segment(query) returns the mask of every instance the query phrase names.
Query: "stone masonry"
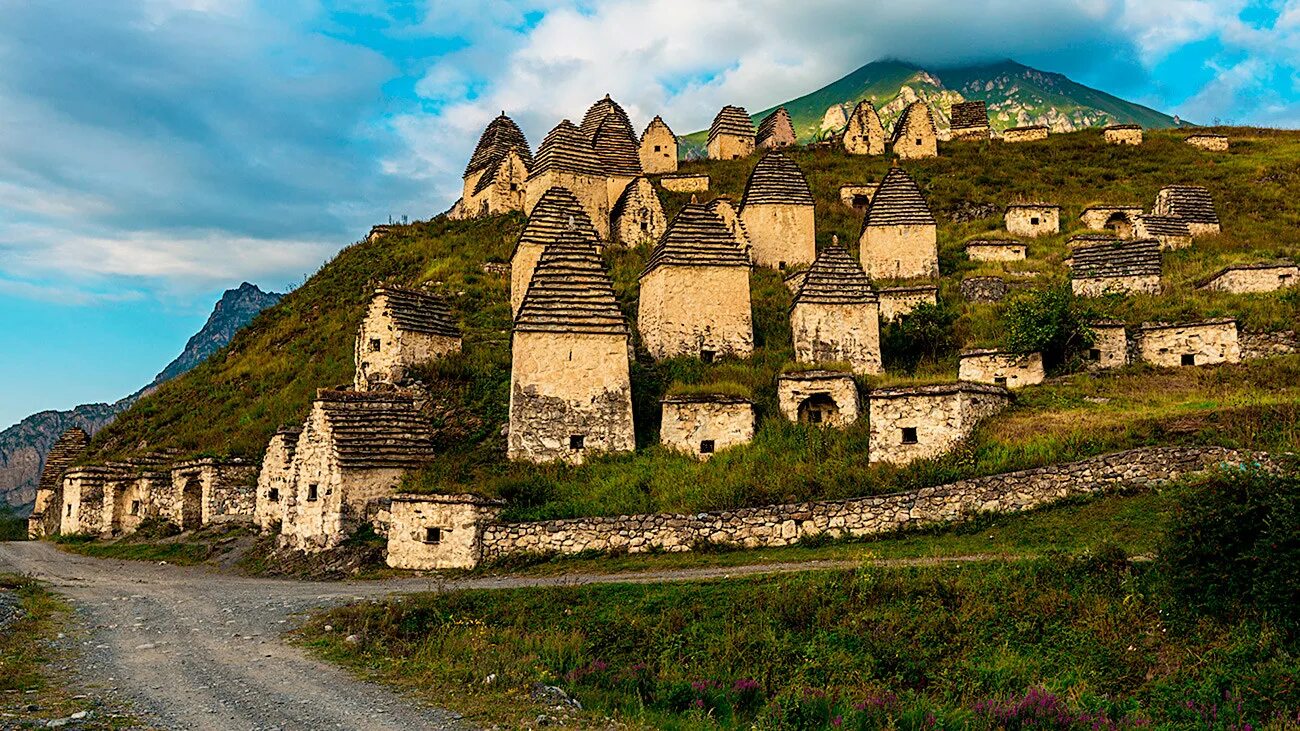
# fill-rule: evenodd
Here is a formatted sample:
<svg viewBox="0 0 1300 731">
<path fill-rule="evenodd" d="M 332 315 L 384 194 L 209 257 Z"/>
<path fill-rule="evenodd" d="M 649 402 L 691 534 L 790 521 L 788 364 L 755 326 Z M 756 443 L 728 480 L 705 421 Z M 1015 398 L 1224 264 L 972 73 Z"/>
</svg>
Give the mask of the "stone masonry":
<svg viewBox="0 0 1300 731">
<path fill-rule="evenodd" d="M 859 394 L 852 374 L 838 371 L 815 370 L 782 374 L 777 377 L 778 402 L 781 415 L 789 421 L 838 428 L 846 427 L 858 420 L 861 411 Z"/>
<path fill-rule="evenodd" d="M 1016 143 L 1038 141 L 1047 139 L 1049 134 L 1049 128 L 1042 125 L 1034 125 L 1030 126 L 1016 127 L 1004 130 L 1001 137 L 1002 141 L 1006 143 Z"/>
<path fill-rule="evenodd" d="M 876 109 L 869 100 L 862 100 L 857 104 L 849 118 L 841 139 L 842 145 L 847 153 L 853 155 L 882 155 L 885 151 L 886 134 Z"/>
<path fill-rule="evenodd" d="M 270 438 L 258 476 L 254 520 L 262 532 L 277 530 L 284 517 L 284 505 L 293 490 L 293 466 L 294 454 L 302 431 L 299 427 L 282 427 Z"/>
<path fill-rule="evenodd" d="M 484 554 L 480 526 L 496 521 L 502 503 L 469 495 L 403 495 L 394 496 L 391 500 L 386 563 L 392 568 L 416 570 L 469 569 L 477 565 Z"/>
<path fill-rule="evenodd" d="M 1125 366 L 1129 361 L 1129 351 L 1126 329 L 1124 323 L 1115 321 L 1100 321 L 1088 324 L 1093 334 L 1093 342 L 1087 354 L 1088 365 L 1090 369 L 1104 369 Z"/>
<path fill-rule="evenodd" d="M 1004 216 L 1007 231 L 1013 235 L 1029 237 L 1038 237 L 1056 235 L 1060 230 L 1060 206 L 1049 203 L 1018 203 L 1007 206 Z"/>
<path fill-rule="evenodd" d="M 804 277 L 794 295 L 790 316 L 795 359 L 801 363 L 848 363 L 855 374 L 873 374 L 882 372 L 879 329 L 879 300 L 860 264 L 838 242 L 837 237 L 831 245 L 824 248 Z"/>
<path fill-rule="evenodd" d="M 710 185 L 710 179 L 708 175 L 702 174 L 678 174 L 676 175 L 664 175 L 659 181 L 661 186 L 667 191 L 680 193 L 697 192 L 704 192 L 708 190 Z"/>
<path fill-rule="evenodd" d="M 816 255 L 814 212 L 814 201 L 804 174 L 796 164 L 782 153 L 773 151 L 764 155 L 751 172 L 739 211 L 751 245 L 751 258 L 755 265 L 779 269 L 811 263 Z"/>
<path fill-rule="evenodd" d="M 928 105 L 922 101 L 915 101 L 904 109 L 895 123 L 891 139 L 892 150 L 897 157 L 904 159 L 932 158 L 938 156 L 938 134 L 931 111 Z"/>
<path fill-rule="evenodd" d="M 1300 267 L 1289 261 L 1272 262 L 1229 266 L 1198 282 L 1197 289 L 1237 293 L 1252 293 L 1269 292 L 1295 286 L 1300 280 Z"/>
<path fill-rule="evenodd" d="M 1010 394 L 1005 387 L 965 382 L 938 385 L 874 389 L 867 395 L 870 431 L 868 454 L 870 461 L 904 464 L 920 459 L 933 458 L 949 451 L 968 436 L 982 420 L 1005 408 L 1010 402 Z"/>
<path fill-rule="evenodd" d="M 1081 245 L 1075 249 L 1070 261 L 1072 291 L 1076 296 L 1097 297 L 1109 294 L 1145 294 L 1158 295 L 1161 291 L 1161 279 L 1163 259 L 1159 242 L 1155 240 L 1137 240 L 1120 242 L 1106 242 Z"/>
<path fill-rule="evenodd" d="M 257 467 L 237 461 L 223 462 L 210 457 L 180 463 L 171 467 L 170 476 L 174 502 L 170 520 L 183 530 L 193 530 L 209 524 L 231 522 L 253 522 L 256 503 Z"/>
<path fill-rule="evenodd" d="M 89 435 L 79 427 L 72 427 L 61 435 L 47 454 L 37 491 L 33 510 L 28 521 L 28 537 L 34 539 L 56 534 L 60 531 L 62 523 L 63 489 L 63 475 L 86 449 L 89 443 Z"/>
<path fill-rule="evenodd" d="M 723 107 L 715 117 L 710 128 L 706 145 L 708 158 L 715 160 L 727 160 L 745 157 L 753 153 L 756 143 L 756 131 L 748 113 L 744 108 L 729 105 Z"/>
<path fill-rule="evenodd" d="M 753 404 L 749 399 L 719 394 L 681 394 L 665 396 L 661 401 L 662 417 L 660 431 L 660 443 L 670 449 L 704 460 L 723 449 L 752 441 L 755 431 L 755 415 Z"/>
<path fill-rule="evenodd" d="M 865 215 L 859 241 L 861 263 L 868 276 L 874 279 L 933 277 L 938 276 L 937 223 L 917 184 L 901 167 L 892 167 L 884 178 L 872 199 Z"/>
<path fill-rule="evenodd" d="M 675 135 L 661 117 L 655 116 L 643 132 L 639 144 L 639 154 L 643 172 L 650 175 L 676 172 L 678 168 L 678 144 Z"/>
<path fill-rule="evenodd" d="M 1232 318 L 1189 323 L 1145 323 L 1136 329 L 1134 337 L 1136 354 L 1139 360 L 1155 365 L 1169 367 L 1207 365 L 1221 363 L 1236 363 L 1241 361 L 1241 351 L 1236 320 Z"/>
<path fill-rule="evenodd" d="M 909 286 L 885 288 L 877 290 L 880 306 L 880 316 L 882 322 L 891 322 L 912 312 L 918 305 L 923 304 L 938 305 L 938 288 L 932 285 L 928 286 Z"/>
<path fill-rule="evenodd" d="M 445 301 L 424 291 L 392 287 L 381 287 L 375 291 L 365 316 L 359 326 L 355 344 L 355 371 L 354 386 L 359 392 L 385 384 L 403 384 L 410 368 L 436 360 L 461 349 L 461 333 Z"/>
<path fill-rule="evenodd" d="M 1120 125 L 1111 125 L 1103 128 L 1103 139 L 1108 144 L 1136 146 L 1141 145 L 1143 141 L 1143 128 L 1139 125 L 1124 124 Z"/>
<path fill-rule="evenodd" d="M 1041 383 L 1046 377 L 1041 353 L 1020 354 L 993 350 L 978 350 L 964 353 L 959 358 L 959 380 L 998 385 L 1013 389 Z"/>
<path fill-rule="evenodd" d="M 1229 139 L 1226 135 L 1212 134 L 1195 134 L 1186 138 L 1185 143 L 1204 151 L 1219 152 L 1226 152 L 1229 148 Z"/>
<path fill-rule="evenodd" d="M 1005 239 L 975 239 L 966 243 L 963 248 L 969 260 L 985 262 L 999 262 L 1025 260 L 1027 248 L 1021 241 Z"/>
</svg>

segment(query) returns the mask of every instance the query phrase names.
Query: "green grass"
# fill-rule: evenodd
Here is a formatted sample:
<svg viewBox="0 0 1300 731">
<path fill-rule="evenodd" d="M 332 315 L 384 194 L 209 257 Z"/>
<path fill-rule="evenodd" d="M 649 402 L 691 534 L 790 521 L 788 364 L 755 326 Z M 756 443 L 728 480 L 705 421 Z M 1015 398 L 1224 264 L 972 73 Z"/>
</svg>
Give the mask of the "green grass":
<svg viewBox="0 0 1300 731">
<path fill-rule="evenodd" d="M 19 541 L 27 539 L 27 522 L 26 518 L 18 515 L 15 508 L 5 503 L 0 503 L 0 541 Z"/>
<path fill-rule="evenodd" d="M 160 562 L 164 561 L 171 564 L 182 565 L 195 565 L 205 562 L 212 554 L 212 547 L 207 544 L 181 543 L 102 543 L 96 542 L 67 544 L 63 548 L 72 552 L 96 558 Z"/>
</svg>

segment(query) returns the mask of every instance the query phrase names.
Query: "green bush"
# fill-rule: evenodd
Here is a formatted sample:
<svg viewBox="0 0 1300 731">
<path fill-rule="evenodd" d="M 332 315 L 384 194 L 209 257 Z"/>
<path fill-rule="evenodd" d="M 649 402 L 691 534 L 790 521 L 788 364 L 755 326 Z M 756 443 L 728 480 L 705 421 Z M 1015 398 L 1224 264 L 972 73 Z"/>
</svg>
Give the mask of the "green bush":
<svg viewBox="0 0 1300 731">
<path fill-rule="evenodd" d="M 1300 633 L 1300 473 L 1274 474 L 1255 467 L 1225 470 L 1189 491 L 1176 509 L 1167 532 L 1160 545 L 1159 560 L 1176 612 L 1202 614 L 1228 620 L 1254 614 L 1279 625 L 1294 638 Z"/>
<path fill-rule="evenodd" d="M 6 503 L 0 502 L 0 541 L 18 541 L 27 539 L 26 519 L 18 515 L 14 507 Z"/>
<path fill-rule="evenodd" d="M 1030 291 L 1013 297 L 1008 303 L 1003 315 L 1003 321 L 1008 349 L 1021 353 L 1042 352 L 1045 368 L 1057 369 L 1066 364 L 1081 351 L 1092 344 L 1093 334 L 1086 323 L 1097 316 L 1093 308 L 1074 296 L 1070 286 L 1063 284 L 1047 289 Z"/>
<path fill-rule="evenodd" d="M 958 346 L 954 328 L 960 314 L 942 301 L 937 305 L 922 302 L 911 313 L 885 325 L 881 334 L 883 364 L 890 369 L 902 369 L 912 373 L 922 362 L 936 362 L 954 354 Z"/>
</svg>

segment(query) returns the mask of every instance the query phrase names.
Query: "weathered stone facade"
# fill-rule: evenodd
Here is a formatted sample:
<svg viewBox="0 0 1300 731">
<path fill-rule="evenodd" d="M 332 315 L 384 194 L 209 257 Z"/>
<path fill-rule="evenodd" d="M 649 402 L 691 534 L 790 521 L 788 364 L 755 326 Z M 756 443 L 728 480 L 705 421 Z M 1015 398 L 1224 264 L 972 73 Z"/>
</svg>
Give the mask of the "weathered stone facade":
<svg viewBox="0 0 1300 731">
<path fill-rule="evenodd" d="M 1143 143 L 1143 128 L 1138 125 L 1125 125 L 1111 125 L 1103 128 L 1103 139 L 1108 144 L 1137 146 Z"/>
<path fill-rule="evenodd" d="M 397 495 L 391 499 L 386 562 L 392 568 L 418 570 L 462 569 L 473 568 L 483 559 L 481 526 L 496 521 L 501 509 L 501 503 L 469 495 Z"/>
<path fill-rule="evenodd" d="M 611 210 L 611 238 L 613 242 L 632 247 L 653 244 L 666 231 L 667 220 L 662 204 L 652 183 L 646 177 L 639 177 L 628 185 Z"/>
<path fill-rule="evenodd" d="M 59 533 L 62 525 L 63 485 L 63 475 L 86 449 L 89 443 L 89 435 L 79 427 L 72 427 L 61 435 L 46 455 L 32 513 L 28 520 L 28 537 L 35 539 Z"/>
<path fill-rule="evenodd" d="M 938 157 L 938 134 L 931 111 L 928 105 L 922 101 L 916 101 L 904 108 L 895 124 L 891 138 L 891 147 L 894 154 L 901 159 L 912 159 Z"/>
<path fill-rule="evenodd" d="M 489 124 L 481 136 L 464 173 L 462 197 L 452 212 L 454 218 L 466 218 L 524 210 L 526 183 L 533 161 L 526 138 L 514 122 L 503 113 Z M 373 228 L 370 236 L 375 237 L 377 231 Z"/>
<path fill-rule="evenodd" d="M 868 208 L 871 200 L 878 186 L 873 184 L 848 184 L 840 187 L 840 201 L 846 206 L 863 213 Z"/>
<path fill-rule="evenodd" d="M 860 397 L 852 374 L 846 372 L 822 370 L 813 370 L 783 374 L 777 377 L 778 404 L 781 415 L 789 421 L 833 428 L 847 427 L 857 421 L 861 412 Z"/>
<path fill-rule="evenodd" d="M 101 535 L 108 536 L 128 535 L 135 532 L 144 520 L 162 518 L 171 507 L 170 501 L 160 498 L 171 493 L 170 475 L 163 472 L 146 472 L 138 475 L 131 475 L 106 483 L 105 487 Z"/>
<path fill-rule="evenodd" d="M 943 385 L 874 389 L 867 395 L 870 431 L 868 453 L 870 461 L 900 464 L 938 456 L 952 449 L 972 432 L 979 422 L 1005 408 L 1010 402 L 1009 391 L 1000 386 L 961 382 Z"/>
<path fill-rule="evenodd" d="M 583 208 L 601 240 L 609 240 L 609 216 L 612 200 L 606 172 L 589 139 L 571 122 L 564 120 L 548 134 L 539 148 L 535 163 L 527 181 L 524 212 L 530 216 L 543 197 L 552 187 L 566 188 Z"/>
<path fill-rule="evenodd" d="M 1193 238 L 1189 227 L 1183 220 L 1176 217 L 1151 215 L 1144 214 L 1136 217 L 1134 221 L 1134 237 L 1141 239 L 1155 239 L 1160 242 L 1162 249 L 1173 250 L 1185 248 L 1191 245 Z"/>
<path fill-rule="evenodd" d="M 440 298 L 423 291 L 391 287 L 382 287 L 376 290 L 358 330 L 355 343 L 355 366 L 354 387 L 361 391 L 384 384 L 403 384 L 412 367 L 430 362 L 461 350 L 461 334 L 446 303 Z"/>
<path fill-rule="evenodd" d="M 1250 293 L 1269 292 L 1295 286 L 1300 280 L 1300 268 L 1295 263 L 1287 261 L 1229 266 L 1202 280 L 1197 285 L 1197 289 L 1238 293 Z"/>
<path fill-rule="evenodd" d="M 655 116 L 643 132 L 639 144 L 639 153 L 642 170 L 646 174 L 651 175 L 676 172 L 678 168 L 678 143 L 675 135 L 661 117 Z"/>
<path fill-rule="evenodd" d="M 1004 130 L 1001 136 L 1002 141 L 1006 143 L 1015 143 L 1039 141 L 1047 139 L 1049 134 L 1049 127 L 1041 125 L 1034 125 L 1030 126 L 1017 127 Z"/>
<path fill-rule="evenodd" d="M 746 157 L 754 152 L 756 143 L 756 131 L 748 113 L 744 108 L 729 105 L 723 107 L 714 118 L 708 136 L 706 145 L 708 158 L 715 160 L 728 160 Z"/>
<path fill-rule="evenodd" d="M 1166 216 L 1182 219 L 1187 225 L 1192 236 L 1215 235 L 1221 233 L 1221 225 L 1210 192 L 1206 188 L 1199 186 L 1175 185 L 1159 190 L 1152 212 L 1156 216 Z"/>
<path fill-rule="evenodd" d="M 99 466 L 87 466 L 66 470 L 63 475 L 62 498 L 59 533 L 63 535 L 99 535 L 103 529 L 104 488 L 109 482 L 124 477 L 123 473 L 115 468 Z"/>
<path fill-rule="evenodd" d="M 753 351 L 753 332 L 749 277 L 749 262 L 720 218 L 700 205 L 693 203 L 685 206 L 672 221 L 666 233 L 656 246 L 640 279 L 637 323 L 643 344 L 653 357 L 660 359 L 678 356 L 699 357 L 707 361 L 724 356 L 745 357 Z"/>
<path fill-rule="evenodd" d="M 1026 354 L 1005 352 L 993 350 L 980 350 L 963 353 L 959 360 L 959 380 L 1004 386 L 1011 390 L 1041 383 L 1046 377 L 1041 353 L 1030 353 Z"/>
<path fill-rule="evenodd" d="M 253 523 L 256 504 L 257 467 L 236 461 L 224 462 L 211 458 L 203 458 L 174 465 L 169 472 L 173 498 L 171 521 L 186 532 L 214 523 L 237 522 Z"/>
<path fill-rule="evenodd" d="M 879 301 L 861 266 L 836 240 L 831 245 L 823 249 L 794 294 L 791 315 L 792 336 L 796 362 L 804 363 L 848 363 L 856 374 L 873 374 L 882 372 L 879 329 Z"/>
<path fill-rule="evenodd" d="M 1191 323 L 1145 323 L 1136 329 L 1134 336 L 1137 359 L 1154 365 L 1167 367 L 1192 366 L 1240 362 L 1241 354 L 1236 319 L 1222 319 Z"/>
<path fill-rule="evenodd" d="M 752 262 L 752 246 L 746 229 L 739 213 L 728 197 L 718 197 L 705 204 L 705 208 L 719 218 L 731 233 L 735 246 L 742 251 L 747 261 Z"/>
<path fill-rule="evenodd" d="M 254 517 L 255 522 L 263 532 L 277 531 L 284 518 L 284 506 L 292 493 L 294 484 L 293 465 L 294 455 L 302 430 L 294 427 L 281 427 L 271 438 L 266 449 L 258 476 Z"/>
<path fill-rule="evenodd" d="M 843 147 L 848 154 L 857 155 L 881 155 L 885 153 L 886 134 L 876 109 L 869 100 L 862 100 L 857 105 L 848 119 L 841 140 Z"/>
<path fill-rule="evenodd" d="M 1204 151 L 1219 152 L 1226 152 L 1229 148 L 1229 139 L 1226 135 L 1212 134 L 1195 134 L 1186 138 L 1185 143 Z"/>
<path fill-rule="evenodd" d="M 1018 203 L 1007 206 L 1004 215 L 1006 230 L 1013 235 L 1031 237 L 1038 237 L 1056 235 L 1060 230 L 1060 206 L 1048 203 Z"/>
<path fill-rule="evenodd" d="M 1154 240 L 1121 241 L 1079 245 L 1070 259 L 1072 292 L 1077 296 L 1097 297 L 1109 294 L 1147 294 L 1158 295 L 1161 291 L 1162 252 L 1159 242 Z"/>
<path fill-rule="evenodd" d="M 526 293 L 538 260 L 545 248 L 571 227 L 581 235 L 593 246 L 599 247 L 601 239 L 581 204 L 569 189 L 556 187 L 547 191 L 534 207 L 512 253 L 510 268 L 510 291 L 512 315 L 517 314 Z"/>
<path fill-rule="evenodd" d="M 1129 361 L 1129 349 L 1126 329 L 1123 322 L 1107 321 L 1089 323 L 1093 336 L 1093 341 L 1086 355 L 1089 369 L 1105 369 L 1126 366 Z"/>
<path fill-rule="evenodd" d="M 757 164 L 749 177 L 739 213 L 752 248 L 750 254 L 755 265 L 781 269 L 811 263 L 816 256 L 814 202 L 805 177 L 797 165 L 781 152 L 768 152 Z"/>
<path fill-rule="evenodd" d="M 779 107 L 763 119 L 758 126 L 756 136 L 756 147 L 760 149 L 776 149 L 791 146 L 796 143 L 795 131 L 790 117 L 785 107 Z"/>
<path fill-rule="evenodd" d="M 872 199 L 865 215 L 859 242 L 861 263 L 868 276 L 874 279 L 890 279 L 938 276 L 937 223 L 915 181 L 900 167 L 893 167 L 886 175 Z"/>
<path fill-rule="evenodd" d="M 936 306 L 938 302 L 937 293 L 939 289 L 935 286 L 908 286 L 885 288 L 877 290 L 880 306 L 880 315 L 882 322 L 890 322 L 913 311 L 918 305 L 924 303 Z"/>
<path fill-rule="evenodd" d="M 754 438 L 756 418 L 752 402 L 748 399 L 720 394 L 682 394 L 665 396 L 661 401 L 662 416 L 660 430 L 660 443 L 666 447 L 702 460 L 708 459 L 717 452 L 729 447 L 750 442 Z"/>
<path fill-rule="evenodd" d="M 707 192 L 710 185 L 710 176 L 703 174 L 678 174 L 676 175 L 665 175 L 659 179 L 660 185 L 667 191 L 680 193 L 695 192 Z"/>
<path fill-rule="evenodd" d="M 1239 341 L 1242 359 L 1247 360 L 1300 353 L 1300 333 L 1295 330 L 1275 331 L 1277 332 L 1257 331 L 1239 331 Z"/>
<path fill-rule="evenodd" d="M 1123 206 L 1097 205 L 1088 207 L 1082 212 L 1080 219 L 1086 228 L 1098 231 L 1108 231 L 1117 239 L 1127 239 L 1134 238 L 1136 219 L 1144 213 L 1140 206 Z"/>
<path fill-rule="evenodd" d="M 967 242 L 963 247 L 968 259 L 972 261 L 993 262 L 1018 261 L 1026 258 L 1027 246 L 1020 241 L 1000 239 L 978 239 Z"/>
<path fill-rule="evenodd" d="M 961 282 L 960 289 L 962 297 L 969 302 L 999 302 L 1006 298 L 1010 290 L 1010 286 L 1002 277 L 992 276 L 965 277 Z"/>
</svg>

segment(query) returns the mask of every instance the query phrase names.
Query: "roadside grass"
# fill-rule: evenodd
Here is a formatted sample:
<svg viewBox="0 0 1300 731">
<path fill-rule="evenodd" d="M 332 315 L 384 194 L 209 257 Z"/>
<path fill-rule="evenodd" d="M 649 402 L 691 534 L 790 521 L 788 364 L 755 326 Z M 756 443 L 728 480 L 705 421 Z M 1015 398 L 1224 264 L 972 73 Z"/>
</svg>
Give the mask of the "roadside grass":
<svg viewBox="0 0 1300 731">
<path fill-rule="evenodd" d="M 1023 561 L 937 567 L 863 568 L 700 582 L 600 585 L 418 595 L 339 608 L 313 617 L 301 631 L 302 642 L 325 658 L 467 713 L 476 723 L 530 723 L 539 712 L 552 713 L 529 699 L 534 684 L 557 685 L 582 703 L 589 723 L 608 716 L 634 727 L 808 729 L 837 727 L 917 729 L 1106 728 L 1291 728 L 1300 721 L 1300 661 L 1288 639 L 1273 627 L 1254 621 L 1176 623 L 1166 619 L 1158 575 L 1147 565 L 1130 563 L 1118 549 L 1102 547 L 1093 553 Z"/>
<path fill-rule="evenodd" d="M 101 542 L 63 544 L 64 549 L 74 553 L 96 558 L 160 562 L 164 561 L 171 564 L 182 565 L 194 565 L 203 563 L 213 554 L 210 544 L 188 543 L 158 544 L 132 544 Z"/>
<path fill-rule="evenodd" d="M 141 526 L 138 532 L 120 538 L 101 541 L 92 536 L 77 534 L 52 536 L 52 540 L 62 549 L 69 552 L 96 558 L 141 561 L 162 562 L 178 565 L 195 565 L 217 560 L 238 547 L 240 538 L 249 535 L 253 528 L 239 525 L 213 525 L 188 534 L 173 533 L 164 529 L 170 525 L 157 521 Z"/>
</svg>

